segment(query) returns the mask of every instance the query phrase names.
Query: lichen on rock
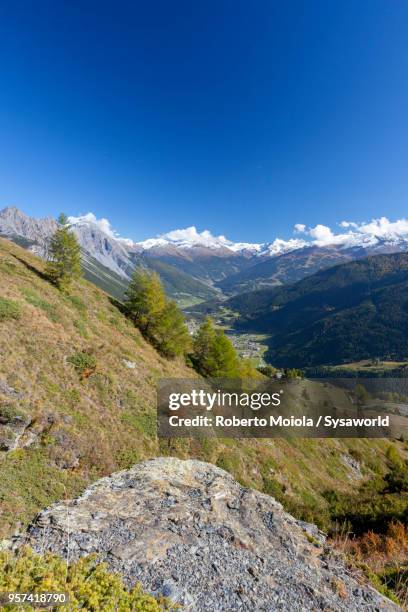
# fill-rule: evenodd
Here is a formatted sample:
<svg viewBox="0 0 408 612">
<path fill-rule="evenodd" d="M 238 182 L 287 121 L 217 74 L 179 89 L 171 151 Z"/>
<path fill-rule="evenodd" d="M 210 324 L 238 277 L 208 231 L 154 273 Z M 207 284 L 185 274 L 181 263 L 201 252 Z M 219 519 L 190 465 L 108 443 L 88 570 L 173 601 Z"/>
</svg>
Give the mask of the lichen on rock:
<svg viewBox="0 0 408 612">
<path fill-rule="evenodd" d="M 271 497 L 243 487 L 225 471 L 210 464 L 193 460 L 184 461 L 173 458 L 160 458 L 138 464 L 128 470 L 103 478 L 92 485 L 77 499 L 56 504 L 40 514 L 25 536 L 18 539 L 16 544 L 29 543 L 37 552 L 52 551 L 72 560 L 94 552 L 123 578 L 129 588 L 140 581 L 144 589 L 155 595 L 163 595 L 192 610 L 301 610 L 324 609 L 353 611 L 362 610 L 393 610 L 398 608 L 369 586 L 351 576 L 341 558 L 325 546 L 324 537 L 315 527 L 297 520 L 285 512 L 280 504 Z"/>
</svg>

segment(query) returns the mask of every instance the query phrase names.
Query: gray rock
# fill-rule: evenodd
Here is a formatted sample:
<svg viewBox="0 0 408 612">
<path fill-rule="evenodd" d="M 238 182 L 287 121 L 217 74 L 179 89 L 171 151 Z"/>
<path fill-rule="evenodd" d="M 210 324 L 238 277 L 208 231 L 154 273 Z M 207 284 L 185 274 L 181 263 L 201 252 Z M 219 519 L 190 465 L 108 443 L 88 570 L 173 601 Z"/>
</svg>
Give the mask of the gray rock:
<svg viewBox="0 0 408 612">
<path fill-rule="evenodd" d="M 2 394 L 10 398 L 17 399 L 21 399 L 25 396 L 17 391 L 12 387 L 2 380 L 0 380 L 0 394 Z"/>
<path fill-rule="evenodd" d="M 0 451 L 3 451 L 7 452 L 32 444 L 31 436 L 23 436 L 31 423 L 31 416 L 15 415 L 6 418 L 3 414 L 4 418 L 0 418 Z"/>
<path fill-rule="evenodd" d="M 0 234 L 12 238 L 16 236 L 24 237 L 28 241 L 32 242 L 31 250 L 44 257 L 47 252 L 47 247 L 50 238 L 57 228 L 57 224 L 55 220 L 51 218 L 37 219 L 31 218 L 15 207 L 7 207 L 0 211 Z"/>
<path fill-rule="evenodd" d="M 361 467 L 359 462 L 352 456 L 347 454 L 342 454 L 341 458 L 344 464 L 350 469 L 349 476 L 350 479 L 360 479 L 364 476 L 361 472 Z"/>
<path fill-rule="evenodd" d="M 226 472 L 212 465 L 194 460 L 184 461 L 173 458 L 159 458 L 136 465 L 130 469 L 99 480 L 75 500 L 59 503 L 42 512 L 25 535 L 16 541 L 17 546 L 27 542 L 39 553 L 45 548 L 72 559 L 94 551 L 114 571 L 120 573 L 129 587 L 140 581 L 145 589 L 156 595 L 165 594 L 191 611 L 229 611 L 236 610 L 267 611 L 282 610 L 299 611 L 322 610 L 351 611 L 398 610 L 396 606 L 368 585 L 353 577 L 340 557 L 311 541 L 321 535 L 317 528 L 296 520 L 284 511 L 281 505 L 271 497 L 241 486 Z"/>
</svg>

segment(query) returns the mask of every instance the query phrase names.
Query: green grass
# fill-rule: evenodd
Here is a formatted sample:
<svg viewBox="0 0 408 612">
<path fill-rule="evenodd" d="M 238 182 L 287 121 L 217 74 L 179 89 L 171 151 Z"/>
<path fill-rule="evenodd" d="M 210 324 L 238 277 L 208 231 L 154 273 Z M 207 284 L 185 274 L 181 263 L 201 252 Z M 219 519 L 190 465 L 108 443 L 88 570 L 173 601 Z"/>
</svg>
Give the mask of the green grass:
<svg viewBox="0 0 408 612">
<path fill-rule="evenodd" d="M 20 318 L 21 314 L 21 308 L 20 304 L 16 301 L 11 299 L 0 297 L 0 322 L 8 319 L 12 319 L 16 320 Z"/>
<path fill-rule="evenodd" d="M 156 435 L 156 420 L 155 415 L 150 412 L 140 413 L 136 413 L 129 411 L 125 411 L 121 416 L 122 422 L 134 428 L 139 432 L 153 439 Z"/>
<path fill-rule="evenodd" d="M 46 314 L 50 321 L 55 322 L 53 323 L 60 321 L 60 316 L 58 310 L 54 304 L 52 304 L 44 299 L 34 290 L 30 287 L 23 287 L 21 291 L 27 302 L 33 306 L 40 309 Z"/>
<path fill-rule="evenodd" d="M 1 517 L 3 530 L 6 525 L 12 526 L 17 522 L 22 526 L 27 525 L 39 508 L 44 508 L 56 501 L 71 495 L 73 491 L 83 486 L 83 479 L 79 476 L 62 472 L 55 466 L 51 465 L 46 455 L 42 449 L 19 449 L 3 455 L 0 460 L 0 505 L 2 509 Z"/>
</svg>

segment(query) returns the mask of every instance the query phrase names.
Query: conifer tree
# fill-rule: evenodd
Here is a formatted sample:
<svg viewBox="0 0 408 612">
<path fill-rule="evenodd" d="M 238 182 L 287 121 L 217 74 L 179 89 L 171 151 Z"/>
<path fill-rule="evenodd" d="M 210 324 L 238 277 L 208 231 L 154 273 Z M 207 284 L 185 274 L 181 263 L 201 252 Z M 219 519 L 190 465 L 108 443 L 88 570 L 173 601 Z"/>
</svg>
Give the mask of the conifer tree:
<svg viewBox="0 0 408 612">
<path fill-rule="evenodd" d="M 216 336 L 216 329 L 211 318 L 207 316 L 204 320 L 195 334 L 193 342 L 193 350 L 191 356 L 191 360 L 196 371 L 203 376 L 208 377 L 212 376 L 212 372 L 215 368 L 215 363 L 212 354 L 212 348 L 214 344 Z"/>
<path fill-rule="evenodd" d="M 126 292 L 125 301 L 125 306 L 130 317 L 138 328 L 145 334 L 154 339 L 159 321 L 166 305 L 166 297 L 159 277 L 156 272 L 150 272 L 139 267 L 135 269 L 130 283 Z"/>
<path fill-rule="evenodd" d="M 222 330 L 216 329 L 211 319 L 207 317 L 200 327 L 195 336 L 193 344 L 193 351 L 191 355 L 191 360 L 198 373 L 205 377 L 228 378 L 235 378 L 240 376 L 240 362 L 239 357 L 232 343 Z"/>
<path fill-rule="evenodd" d="M 184 321 L 184 317 L 174 301 L 168 300 L 162 313 L 157 331 L 158 336 L 157 341 L 157 348 L 162 354 L 168 357 L 175 357 L 179 355 L 186 354 L 191 345 L 191 341 L 189 333 Z"/>
<path fill-rule="evenodd" d="M 217 330 L 216 337 L 212 349 L 212 359 L 215 367 L 211 376 L 218 378 L 238 378 L 240 375 L 240 361 L 236 350 L 231 341 L 222 330 Z"/>
<path fill-rule="evenodd" d="M 46 270 L 48 276 L 53 283 L 62 291 L 67 292 L 73 281 L 81 277 L 82 273 L 81 260 L 81 249 L 75 234 L 70 230 L 67 217 L 62 212 L 58 219 L 58 229 L 52 237 L 50 243 L 48 253 L 48 260 Z"/>
<path fill-rule="evenodd" d="M 186 353 L 190 345 L 190 337 L 184 322 L 184 317 L 175 302 L 167 299 L 160 278 L 157 273 L 140 268 L 136 268 L 126 293 L 125 306 L 129 316 L 147 339 L 166 357 L 175 357 Z"/>
</svg>

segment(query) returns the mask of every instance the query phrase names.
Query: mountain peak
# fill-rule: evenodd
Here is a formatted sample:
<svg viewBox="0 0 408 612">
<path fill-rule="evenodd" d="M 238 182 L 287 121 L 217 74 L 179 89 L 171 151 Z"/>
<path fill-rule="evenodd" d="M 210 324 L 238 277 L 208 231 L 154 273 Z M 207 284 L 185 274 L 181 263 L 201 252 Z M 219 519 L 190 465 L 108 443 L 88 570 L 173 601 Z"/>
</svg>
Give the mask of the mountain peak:
<svg viewBox="0 0 408 612">
<path fill-rule="evenodd" d="M 160 235 L 156 238 L 150 239 L 137 243 L 138 246 L 146 250 L 164 247 L 171 245 L 183 249 L 190 249 L 198 247 L 205 248 L 213 250 L 226 249 L 235 253 L 243 251 L 256 253 L 262 250 L 263 245 L 256 243 L 235 243 L 227 238 L 223 235 L 215 236 L 208 230 L 204 230 L 200 233 L 194 225 L 186 228 L 173 230 Z"/>
<path fill-rule="evenodd" d="M 18 208 L 14 206 L 9 206 L 0 211 L 0 235 L 11 237 L 15 236 L 22 237 L 31 242 L 39 247 L 38 251 L 41 255 L 45 243 L 55 230 L 57 226 L 56 221 L 50 217 L 42 219 L 31 218 Z"/>
</svg>

